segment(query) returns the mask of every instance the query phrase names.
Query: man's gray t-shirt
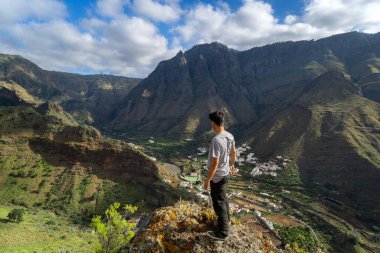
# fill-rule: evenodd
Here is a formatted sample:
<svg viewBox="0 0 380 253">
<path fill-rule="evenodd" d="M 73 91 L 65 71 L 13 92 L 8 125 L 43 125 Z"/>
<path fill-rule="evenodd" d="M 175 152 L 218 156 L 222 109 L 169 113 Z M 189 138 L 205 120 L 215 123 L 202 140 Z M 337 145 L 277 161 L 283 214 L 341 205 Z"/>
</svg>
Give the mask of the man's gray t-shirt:
<svg viewBox="0 0 380 253">
<path fill-rule="evenodd" d="M 229 163 L 230 159 L 229 155 L 232 147 L 235 147 L 235 141 L 233 135 L 227 131 L 223 131 L 212 138 L 209 150 L 207 167 L 210 168 L 211 164 L 211 157 L 219 158 L 218 166 L 212 179 L 213 182 L 216 183 L 220 181 L 223 177 L 229 175 L 230 169 Z"/>
</svg>

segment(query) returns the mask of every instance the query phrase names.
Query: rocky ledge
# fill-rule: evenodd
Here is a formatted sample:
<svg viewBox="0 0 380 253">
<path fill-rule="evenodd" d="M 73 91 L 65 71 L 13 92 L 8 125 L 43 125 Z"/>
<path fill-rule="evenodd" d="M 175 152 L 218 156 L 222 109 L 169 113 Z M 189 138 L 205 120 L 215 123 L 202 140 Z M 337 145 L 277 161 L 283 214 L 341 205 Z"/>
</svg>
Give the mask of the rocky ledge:
<svg viewBox="0 0 380 253">
<path fill-rule="evenodd" d="M 225 241 L 215 241 L 205 235 L 207 231 L 216 229 L 216 217 L 212 208 L 185 201 L 179 201 L 174 206 L 164 207 L 156 210 L 153 214 L 140 219 L 136 235 L 132 240 L 128 248 L 124 249 L 123 252 L 248 252 L 256 253 L 265 252 L 281 252 L 273 244 L 270 238 L 266 235 L 244 224 L 239 224 L 238 220 L 233 219 L 229 235 Z"/>
</svg>

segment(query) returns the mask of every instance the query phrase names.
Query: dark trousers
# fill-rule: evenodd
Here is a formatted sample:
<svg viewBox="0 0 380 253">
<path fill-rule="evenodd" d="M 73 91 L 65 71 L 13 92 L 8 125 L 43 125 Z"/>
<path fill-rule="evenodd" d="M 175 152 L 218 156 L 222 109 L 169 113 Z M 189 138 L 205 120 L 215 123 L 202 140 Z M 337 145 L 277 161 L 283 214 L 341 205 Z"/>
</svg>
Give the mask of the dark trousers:
<svg viewBox="0 0 380 253">
<path fill-rule="evenodd" d="M 230 219 L 230 213 L 228 199 L 226 195 L 227 185 L 230 175 L 223 177 L 219 182 L 215 183 L 211 180 L 210 184 L 212 201 L 214 210 L 217 216 L 218 226 L 218 232 L 220 232 L 223 236 L 227 236 L 228 234 L 228 223 Z"/>
</svg>

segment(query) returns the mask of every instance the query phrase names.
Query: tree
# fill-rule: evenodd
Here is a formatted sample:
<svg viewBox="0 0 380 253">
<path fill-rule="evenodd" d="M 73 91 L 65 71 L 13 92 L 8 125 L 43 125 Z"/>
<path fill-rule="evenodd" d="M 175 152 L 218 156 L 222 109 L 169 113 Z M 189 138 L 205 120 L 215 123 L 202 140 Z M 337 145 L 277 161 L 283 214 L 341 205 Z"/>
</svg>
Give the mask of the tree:
<svg viewBox="0 0 380 253">
<path fill-rule="evenodd" d="M 103 221 L 100 216 L 95 216 L 91 221 L 91 226 L 94 227 L 98 235 L 102 249 L 100 252 L 110 253 L 117 252 L 121 248 L 128 245 L 129 241 L 134 237 L 134 233 L 133 228 L 137 225 L 128 221 L 118 212 L 121 203 L 115 202 L 105 211 L 105 217 Z M 125 205 L 123 208 L 127 214 L 133 214 L 137 210 L 137 206 Z"/>
<path fill-rule="evenodd" d="M 7 216 L 9 220 L 15 222 L 19 223 L 19 222 L 23 221 L 23 216 L 25 212 L 25 210 L 23 209 L 13 209 Z"/>
</svg>

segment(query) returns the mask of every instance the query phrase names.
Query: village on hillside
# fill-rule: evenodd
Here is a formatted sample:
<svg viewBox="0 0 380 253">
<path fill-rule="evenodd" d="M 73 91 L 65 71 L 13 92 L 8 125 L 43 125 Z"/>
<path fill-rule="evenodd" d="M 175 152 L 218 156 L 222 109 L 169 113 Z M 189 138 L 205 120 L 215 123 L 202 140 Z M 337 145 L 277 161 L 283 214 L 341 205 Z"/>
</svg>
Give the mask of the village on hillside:
<svg viewBox="0 0 380 253">
<path fill-rule="evenodd" d="M 256 229 L 268 232 L 272 235 L 272 239 L 281 241 L 275 226 L 277 224 L 284 226 L 298 226 L 302 225 L 298 220 L 291 216 L 287 215 L 281 200 L 273 194 L 257 187 L 263 179 L 274 178 L 278 177 L 281 172 L 287 170 L 292 163 L 292 159 L 286 156 L 278 155 L 268 161 L 263 161 L 256 155 L 248 144 L 244 143 L 236 148 L 236 155 L 235 172 L 229 183 L 227 192 L 231 214 L 256 224 Z M 206 191 L 203 187 L 204 181 L 208 173 L 207 161 L 208 157 L 208 148 L 201 146 L 199 147 L 194 147 L 194 151 L 183 157 L 182 153 L 178 150 L 174 150 L 174 156 L 181 157 L 177 162 L 161 163 L 161 175 L 164 182 L 180 189 L 185 190 L 194 194 L 199 202 L 202 202 L 211 207 L 212 203 L 210 191 Z M 160 140 L 150 137 L 143 144 L 147 149 L 143 151 L 149 155 L 150 159 L 155 162 L 162 159 L 155 157 L 161 154 L 154 151 L 160 144 Z M 290 190 L 281 188 L 279 190 L 282 195 L 288 195 L 292 194 Z M 139 149 L 141 146 L 129 143 L 133 147 Z M 171 153 L 173 157 L 173 149 Z"/>
<path fill-rule="evenodd" d="M 279 213 L 282 207 L 280 202 L 276 201 L 274 197 L 264 191 L 257 194 L 250 193 L 253 186 L 249 185 L 244 188 L 240 186 L 230 185 L 228 194 L 229 200 L 230 210 L 234 215 L 247 214 L 251 214 L 264 226 L 271 231 L 276 234 L 274 230 L 273 222 L 265 218 L 262 214 Z M 265 162 L 261 162 L 259 158 L 251 151 L 251 147 L 245 143 L 236 148 L 236 159 L 237 165 L 235 169 L 235 175 L 243 176 L 252 181 L 259 177 L 264 176 L 276 177 L 278 172 L 286 169 L 291 162 L 291 158 L 279 156 L 272 160 Z M 204 179 L 207 175 L 208 171 L 207 164 L 207 155 L 208 151 L 206 147 L 198 147 L 195 153 L 187 157 L 190 161 L 191 172 L 182 172 L 179 176 L 180 180 L 178 187 L 195 193 L 200 200 L 211 204 L 211 198 L 209 192 L 203 188 Z M 241 174 L 239 168 L 244 168 L 248 173 Z M 290 191 L 282 190 L 283 193 L 290 194 Z"/>
</svg>

